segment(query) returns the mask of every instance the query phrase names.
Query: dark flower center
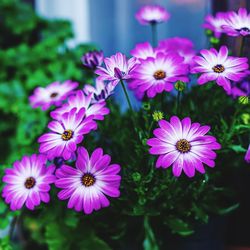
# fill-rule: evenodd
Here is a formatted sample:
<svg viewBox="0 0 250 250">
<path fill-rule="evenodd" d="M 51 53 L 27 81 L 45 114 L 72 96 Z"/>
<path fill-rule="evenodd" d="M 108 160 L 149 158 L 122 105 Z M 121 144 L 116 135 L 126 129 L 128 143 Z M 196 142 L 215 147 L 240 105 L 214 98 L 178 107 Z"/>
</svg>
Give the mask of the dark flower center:
<svg viewBox="0 0 250 250">
<path fill-rule="evenodd" d="M 184 153 L 189 152 L 191 148 L 191 146 L 189 142 L 185 139 L 183 139 L 179 140 L 176 144 L 176 148 L 179 152 Z"/>
<path fill-rule="evenodd" d="M 92 174 L 88 173 L 86 173 L 82 176 L 81 180 L 82 184 L 87 187 L 91 186 L 95 183 L 96 179 L 95 178 Z"/>
<path fill-rule="evenodd" d="M 66 141 L 70 140 L 73 136 L 73 131 L 71 130 L 65 130 L 61 136 L 61 138 L 65 141 Z"/>
<path fill-rule="evenodd" d="M 24 184 L 27 189 L 30 189 L 34 187 L 36 183 L 36 180 L 32 177 L 28 177 L 30 178 L 27 178 Z"/>
<path fill-rule="evenodd" d="M 50 95 L 51 98 L 55 98 L 57 95 L 58 97 L 58 93 L 55 92 Z"/>
<path fill-rule="evenodd" d="M 239 30 L 240 31 L 250 32 L 250 29 L 248 27 L 244 27 Z"/>
<path fill-rule="evenodd" d="M 153 75 L 156 80 L 160 80 L 165 78 L 166 76 L 166 72 L 162 70 L 158 70 L 153 74 L 155 75 Z"/>
<path fill-rule="evenodd" d="M 212 68 L 214 72 L 219 73 L 221 73 L 225 71 L 225 69 L 223 65 L 219 64 L 218 64 Z"/>
</svg>

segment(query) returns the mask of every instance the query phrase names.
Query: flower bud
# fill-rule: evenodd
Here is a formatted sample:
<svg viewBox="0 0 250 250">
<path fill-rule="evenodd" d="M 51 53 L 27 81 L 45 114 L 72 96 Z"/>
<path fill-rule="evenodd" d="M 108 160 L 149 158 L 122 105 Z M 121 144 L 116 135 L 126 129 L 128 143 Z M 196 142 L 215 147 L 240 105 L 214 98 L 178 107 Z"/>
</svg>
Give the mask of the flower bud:
<svg viewBox="0 0 250 250">
<path fill-rule="evenodd" d="M 159 111 L 154 111 L 154 113 L 152 114 L 154 121 L 158 122 L 158 121 L 163 119 L 164 117 L 164 116 L 163 112 Z"/>
<path fill-rule="evenodd" d="M 175 89 L 179 91 L 183 91 L 186 87 L 186 83 L 185 83 L 181 81 L 177 81 L 175 84 Z"/>
</svg>

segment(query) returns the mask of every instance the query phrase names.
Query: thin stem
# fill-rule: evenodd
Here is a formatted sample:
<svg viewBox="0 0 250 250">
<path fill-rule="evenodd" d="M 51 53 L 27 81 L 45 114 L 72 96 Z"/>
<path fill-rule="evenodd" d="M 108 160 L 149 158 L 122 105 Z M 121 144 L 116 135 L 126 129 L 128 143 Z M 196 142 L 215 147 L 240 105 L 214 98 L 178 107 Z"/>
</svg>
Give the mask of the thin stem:
<svg viewBox="0 0 250 250">
<path fill-rule="evenodd" d="M 157 37 L 157 24 L 155 23 L 151 23 L 152 37 L 152 45 L 153 47 L 157 47 L 158 40 Z"/>
<path fill-rule="evenodd" d="M 124 93 L 125 94 L 128 105 L 131 111 L 133 112 L 133 109 L 130 101 L 129 96 L 128 94 L 124 83 L 123 80 L 120 80 Z"/>
<path fill-rule="evenodd" d="M 242 36 L 241 41 L 240 49 L 239 56 L 242 57 L 244 52 L 244 47 L 246 38 L 244 37 L 246 36 Z"/>
<path fill-rule="evenodd" d="M 15 216 L 12 221 L 11 224 L 9 232 L 9 236 L 10 242 L 13 238 L 16 226 L 18 222 L 18 216 Z"/>
<path fill-rule="evenodd" d="M 177 94 L 176 105 L 176 112 L 178 116 L 180 114 L 180 110 L 181 106 L 180 108 L 181 104 L 180 101 L 181 93 L 179 90 Z"/>
</svg>

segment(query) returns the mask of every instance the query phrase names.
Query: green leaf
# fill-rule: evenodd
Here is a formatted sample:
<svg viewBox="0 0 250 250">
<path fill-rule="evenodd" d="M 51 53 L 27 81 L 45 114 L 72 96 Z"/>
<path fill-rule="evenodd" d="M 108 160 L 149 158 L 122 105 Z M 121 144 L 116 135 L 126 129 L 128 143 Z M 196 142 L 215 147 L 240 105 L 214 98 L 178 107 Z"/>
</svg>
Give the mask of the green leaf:
<svg viewBox="0 0 250 250">
<path fill-rule="evenodd" d="M 245 150 L 241 145 L 232 145 L 228 147 L 230 148 L 237 153 L 245 153 L 246 152 L 246 148 Z"/>
<path fill-rule="evenodd" d="M 171 229 L 174 233 L 177 233 L 183 236 L 187 236 L 193 234 L 194 232 L 195 231 L 191 229 L 187 223 L 180 219 L 175 217 L 172 217 L 168 218 L 166 225 L 167 224 Z"/>
<path fill-rule="evenodd" d="M 59 227 L 61 226 L 57 223 L 50 223 L 46 226 L 45 231 L 45 240 L 48 245 L 49 250 L 62 250 L 60 249 L 66 250 L 70 249 L 69 238 L 68 240 L 69 234 L 65 233 L 64 229 L 66 228 L 62 227 Z"/>
</svg>

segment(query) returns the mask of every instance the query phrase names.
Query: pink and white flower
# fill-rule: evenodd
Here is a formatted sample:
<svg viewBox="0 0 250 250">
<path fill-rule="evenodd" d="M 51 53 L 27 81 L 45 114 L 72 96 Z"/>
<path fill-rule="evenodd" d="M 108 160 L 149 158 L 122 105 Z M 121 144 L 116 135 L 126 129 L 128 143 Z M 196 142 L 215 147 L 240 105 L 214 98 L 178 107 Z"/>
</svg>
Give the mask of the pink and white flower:
<svg viewBox="0 0 250 250">
<path fill-rule="evenodd" d="M 136 18 L 139 22 L 140 24 L 145 25 L 151 24 L 164 22 L 168 20 L 170 17 L 170 15 L 164 7 L 157 5 L 145 5 L 147 6 L 143 6 L 136 14 Z"/>
<path fill-rule="evenodd" d="M 170 92 L 174 87 L 173 83 L 179 80 L 181 81 L 188 82 L 189 80 L 187 75 L 188 73 L 188 65 L 183 63 L 184 58 L 175 53 L 158 53 L 155 58 L 149 57 L 146 59 L 140 59 L 139 58 L 140 62 L 133 72 L 132 78 L 129 82 L 129 88 L 133 89 L 139 96 L 146 94 L 150 98 L 157 96 L 155 95 L 161 93 L 164 91 Z"/>
<path fill-rule="evenodd" d="M 91 103 L 97 103 L 102 102 L 108 99 L 114 92 L 114 90 L 115 86 L 111 83 L 109 83 L 105 84 L 104 81 L 97 78 L 95 86 L 89 85 L 88 84 L 84 85 L 83 92 L 87 95 L 91 95 L 92 99 L 91 98 Z"/>
<path fill-rule="evenodd" d="M 17 210 L 21 209 L 24 205 L 30 210 L 34 210 L 35 207 L 40 205 L 41 202 L 48 203 L 50 200 L 49 192 L 50 190 L 50 184 L 54 183 L 55 179 L 54 173 L 55 167 L 53 166 L 46 167 L 47 158 L 43 155 L 35 155 L 30 156 L 24 156 L 21 161 L 17 161 L 13 164 L 13 168 L 9 169 L 5 169 L 5 174 L 2 180 L 3 182 L 7 183 L 3 189 L 2 194 L 7 204 L 10 204 L 10 210 Z"/>
<path fill-rule="evenodd" d="M 46 87 L 45 88 L 41 87 L 37 87 L 34 91 L 34 94 L 31 96 L 29 98 L 30 103 L 33 108 L 41 107 L 43 109 L 41 110 L 46 110 L 52 106 L 52 105 L 59 106 L 60 106 L 65 99 L 72 94 L 74 94 L 74 89 L 76 89 L 77 88 L 79 84 L 77 82 L 73 82 L 69 80 L 63 83 L 55 82 L 50 84 Z"/>
<path fill-rule="evenodd" d="M 191 73 L 201 73 L 201 75 L 198 79 L 198 84 L 204 84 L 210 81 L 215 81 L 218 85 L 223 87 L 227 93 L 231 93 L 231 86 L 230 81 L 238 82 L 248 75 L 248 71 L 247 70 L 249 66 L 248 63 L 248 59 L 244 58 L 228 56 L 228 49 L 226 46 L 222 46 L 218 52 L 216 49 L 212 48 L 209 50 L 204 50 L 206 49 L 200 51 L 201 56 L 193 57 L 196 64 L 191 70 Z"/>
<path fill-rule="evenodd" d="M 119 81 L 123 80 L 127 80 L 131 78 L 131 73 L 135 67 L 136 65 L 136 58 L 131 58 L 127 60 L 126 56 L 119 52 L 109 58 L 105 58 L 104 61 L 106 68 L 102 67 L 98 67 L 98 69 L 94 72 L 100 77 L 97 77 L 101 80 L 108 81 L 112 83 L 114 87 L 115 86 L 117 85 Z"/>
<path fill-rule="evenodd" d="M 158 159 L 156 163 L 156 167 L 169 168 L 171 165 L 174 176 L 180 176 L 183 170 L 188 177 L 193 177 L 195 174 L 195 170 L 203 174 L 206 172 L 203 163 L 212 168 L 215 166 L 216 153 L 213 151 L 221 148 L 220 144 L 217 142 L 215 137 L 206 134 L 210 130 L 210 126 L 202 126 L 198 123 L 191 123 L 191 119 L 187 117 L 180 121 L 179 117 L 173 116 L 169 122 L 165 120 L 161 120 L 157 123 L 161 126 L 153 131 L 155 138 L 148 139 L 147 144 L 151 147 L 149 151 L 151 155 L 159 155 Z"/>
<path fill-rule="evenodd" d="M 48 128 L 52 131 L 41 136 L 38 140 L 40 144 L 39 152 L 47 155 L 50 160 L 58 157 L 62 157 L 67 160 L 74 156 L 74 152 L 75 152 L 77 148 L 77 144 L 81 143 L 83 139 L 85 134 L 88 134 L 91 130 L 95 130 L 97 128 L 97 124 L 93 120 L 92 116 L 85 117 L 85 109 L 83 108 L 78 111 L 78 113 L 76 107 L 69 112 L 64 114 L 63 114 L 60 121 L 53 121 L 48 124 Z"/>
<path fill-rule="evenodd" d="M 106 105 L 105 101 L 93 104 L 91 104 L 92 97 L 92 93 L 87 96 L 85 96 L 82 90 L 78 90 L 75 95 L 69 97 L 67 103 L 63 104 L 63 106 L 51 112 L 51 117 L 56 120 L 60 121 L 61 120 L 64 113 L 69 112 L 73 109 L 76 108 L 77 112 L 84 107 L 85 111 L 85 116 L 87 117 L 92 116 L 94 120 L 103 120 L 105 115 L 109 114 L 109 110 L 106 106 Z"/>
<path fill-rule="evenodd" d="M 223 24 L 222 27 L 225 33 L 230 36 L 249 36 L 250 34 L 250 15 L 245 8 L 240 8 L 238 12 L 239 13 L 237 13 L 233 11 L 227 13 L 227 22 L 224 26 Z"/>
<path fill-rule="evenodd" d="M 209 30 L 213 31 L 214 35 L 216 38 L 220 38 L 223 32 L 224 34 L 225 32 L 225 31 L 222 27 L 223 25 L 227 25 L 227 13 L 221 12 L 217 12 L 219 13 L 216 13 L 215 17 L 211 15 L 207 15 L 205 19 L 206 22 L 203 25 L 204 28 Z"/>
<path fill-rule="evenodd" d="M 68 204 L 68 208 L 73 209 L 79 212 L 83 210 L 85 214 L 91 214 L 94 210 L 98 210 L 103 207 L 107 207 L 110 203 L 106 196 L 115 197 L 115 198 L 120 196 L 120 192 L 119 190 L 121 178 L 118 174 L 120 171 L 120 166 L 116 164 L 110 164 L 111 156 L 103 154 L 103 150 L 100 148 L 95 149 L 91 156 L 90 156 L 85 148 L 81 147 L 78 150 L 78 154 L 76 162 L 76 168 L 64 165 L 55 172 L 58 179 L 55 183 L 56 187 L 63 189 L 58 194 L 59 200 L 65 200 L 69 199 Z"/>
</svg>

